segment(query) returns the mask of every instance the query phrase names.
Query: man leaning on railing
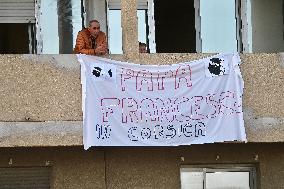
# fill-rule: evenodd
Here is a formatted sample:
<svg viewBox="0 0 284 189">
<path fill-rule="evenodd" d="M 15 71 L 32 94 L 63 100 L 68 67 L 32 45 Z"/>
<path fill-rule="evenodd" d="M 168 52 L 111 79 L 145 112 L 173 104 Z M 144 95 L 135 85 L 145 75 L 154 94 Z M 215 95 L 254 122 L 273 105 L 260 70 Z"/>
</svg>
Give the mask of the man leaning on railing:
<svg viewBox="0 0 284 189">
<path fill-rule="evenodd" d="M 78 54 L 97 55 L 104 55 L 108 53 L 108 47 L 107 40 L 106 36 L 104 32 L 100 31 L 100 23 L 96 20 L 90 20 L 88 28 L 85 28 L 78 33 L 74 50 L 74 53 Z"/>
</svg>

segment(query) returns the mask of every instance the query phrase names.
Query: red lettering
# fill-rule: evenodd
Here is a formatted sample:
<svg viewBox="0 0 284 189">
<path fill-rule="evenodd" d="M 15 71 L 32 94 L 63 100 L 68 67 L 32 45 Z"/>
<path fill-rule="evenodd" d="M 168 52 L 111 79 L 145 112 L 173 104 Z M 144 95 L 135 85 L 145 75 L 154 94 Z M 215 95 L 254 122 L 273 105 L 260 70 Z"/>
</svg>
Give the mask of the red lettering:
<svg viewBox="0 0 284 189">
<path fill-rule="evenodd" d="M 201 107 L 203 107 L 203 108 L 205 107 L 201 105 L 204 104 L 205 100 L 203 96 L 195 96 L 193 97 L 192 98 L 193 102 L 194 100 L 193 109 L 192 120 L 201 120 L 206 118 L 207 117 L 200 112 L 202 112 Z"/>
<path fill-rule="evenodd" d="M 223 92 L 220 94 L 220 98 L 219 103 L 220 101 L 220 113 L 223 113 L 225 115 L 230 115 L 234 113 L 235 113 L 235 111 L 232 107 L 236 106 L 235 105 L 235 96 L 234 92 L 226 91 L 228 92 Z"/>
<path fill-rule="evenodd" d="M 102 117 L 102 121 L 104 122 L 108 122 L 109 120 L 110 115 L 114 113 L 114 108 L 117 108 L 120 104 L 120 100 L 116 98 L 103 98 L 102 100 L 101 98 L 101 103 Z"/>
<path fill-rule="evenodd" d="M 170 70 L 169 71 L 161 73 L 158 73 L 157 81 L 158 83 L 158 90 L 165 90 L 165 78 L 170 78 L 174 77 L 174 72 Z"/>
<path fill-rule="evenodd" d="M 175 103 L 174 105 L 174 101 L 177 99 L 173 100 L 168 98 L 168 99 L 163 101 L 162 99 L 158 98 L 157 97 L 155 102 L 156 106 L 156 115 L 158 115 L 158 120 L 156 121 L 164 122 L 162 121 L 166 120 L 170 122 L 174 121 L 177 109 Z"/>
<path fill-rule="evenodd" d="M 192 87 L 191 76 L 191 69 L 189 65 L 180 66 L 176 71 L 175 80 L 175 89 L 181 88 L 180 87 L 181 81 L 185 81 L 186 83 L 186 87 Z"/>
<path fill-rule="evenodd" d="M 126 90 L 126 81 L 134 77 L 134 70 L 130 69 L 123 69 L 122 67 L 121 72 L 121 90 L 124 91 Z"/>
<path fill-rule="evenodd" d="M 155 115 L 156 109 L 156 107 L 153 100 L 148 98 L 141 100 L 141 107 L 140 105 L 141 113 L 141 121 L 145 122 L 152 121 L 156 121 L 158 119 L 156 113 Z"/>
<path fill-rule="evenodd" d="M 122 123 L 133 122 L 131 123 L 135 122 L 138 123 L 138 112 L 137 114 L 138 109 L 138 105 L 137 101 L 132 98 L 123 98 L 122 101 Z"/>
<path fill-rule="evenodd" d="M 206 97 L 206 102 L 208 106 L 206 108 L 206 112 L 208 112 L 206 116 L 208 118 L 213 118 L 217 117 L 217 116 L 220 112 L 220 107 L 219 100 L 217 99 L 213 99 L 217 97 L 216 96 L 215 94 L 208 94 Z"/>
<path fill-rule="evenodd" d="M 143 83 L 146 83 L 147 85 L 148 92 L 149 91 L 153 91 L 153 86 L 152 73 L 146 70 L 142 70 L 137 73 L 136 80 L 136 89 L 137 91 L 141 91 L 142 89 Z"/>
<path fill-rule="evenodd" d="M 192 114 L 192 107 L 193 102 L 191 98 L 183 97 L 182 96 L 182 100 L 175 102 L 177 106 L 177 109 L 176 120 L 180 122 L 189 121 L 191 120 Z"/>
</svg>

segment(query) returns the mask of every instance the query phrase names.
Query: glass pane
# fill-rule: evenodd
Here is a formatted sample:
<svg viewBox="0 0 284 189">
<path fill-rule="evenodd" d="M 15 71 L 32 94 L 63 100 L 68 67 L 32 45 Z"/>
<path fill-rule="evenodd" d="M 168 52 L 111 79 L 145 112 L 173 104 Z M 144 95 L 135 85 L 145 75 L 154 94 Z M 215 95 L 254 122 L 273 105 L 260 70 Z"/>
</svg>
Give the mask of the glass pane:
<svg viewBox="0 0 284 189">
<path fill-rule="evenodd" d="M 121 18 L 121 10 L 109 10 L 108 29 L 109 27 L 109 48 L 110 54 L 122 54 L 122 37 Z"/>
<path fill-rule="evenodd" d="M 59 52 L 59 45 L 58 28 L 58 24 L 57 5 L 57 1 L 53 0 L 43 0 L 45 1 L 41 1 L 41 5 L 42 13 L 40 21 L 41 30 L 42 46 L 42 53 L 45 54 L 58 54 Z"/>
<path fill-rule="evenodd" d="M 137 10 L 138 24 L 138 41 L 144 43 L 148 42 L 147 41 L 146 38 L 147 40 L 146 35 L 146 11 L 148 10 Z"/>
<path fill-rule="evenodd" d="M 145 53 L 150 52 L 149 47 L 150 40 L 153 44 L 153 40 L 151 37 L 149 38 L 150 29 L 148 25 L 149 24 L 148 20 L 149 22 L 148 14 L 149 16 L 149 8 L 151 9 L 149 5 L 149 3 L 153 3 L 153 2 L 146 0 L 137 0 L 137 10 L 138 28 L 138 34 L 139 48 L 139 52 L 141 53 Z"/>
<path fill-rule="evenodd" d="M 182 171 L 181 174 L 181 189 L 203 189 L 203 172 L 192 172 Z"/>
<path fill-rule="evenodd" d="M 209 189 L 250 189 L 249 182 L 249 172 L 215 172 L 213 173 L 206 173 L 206 188 Z"/>
<path fill-rule="evenodd" d="M 42 14 L 41 14 L 39 22 L 41 29 L 42 51 L 43 55 L 44 54 L 72 53 L 74 47 L 77 34 L 82 28 L 81 7 L 81 1 L 77 0 L 60 0 L 62 1 L 54 0 L 45 0 L 41 2 L 41 10 Z"/>
<path fill-rule="evenodd" d="M 201 26 L 202 53 L 225 52 L 237 52 L 237 35 L 236 37 L 237 30 L 236 25 L 235 4 L 235 0 L 200 0 L 200 6 Z"/>
<path fill-rule="evenodd" d="M 74 0 L 70 1 L 72 2 L 72 21 L 73 31 L 72 29 L 73 33 L 73 47 L 75 46 L 77 35 L 80 30 L 82 30 L 82 19 L 81 10 L 82 12 L 81 7 L 81 0 Z"/>
</svg>

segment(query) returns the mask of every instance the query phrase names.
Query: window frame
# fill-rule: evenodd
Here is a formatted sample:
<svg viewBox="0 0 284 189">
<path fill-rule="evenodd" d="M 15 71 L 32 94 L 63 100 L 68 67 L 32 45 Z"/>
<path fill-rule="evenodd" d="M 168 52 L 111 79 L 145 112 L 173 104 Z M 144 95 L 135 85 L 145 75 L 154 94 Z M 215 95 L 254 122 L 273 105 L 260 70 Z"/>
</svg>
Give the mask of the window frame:
<svg viewBox="0 0 284 189">
<path fill-rule="evenodd" d="M 248 43 L 246 40 L 245 42 L 243 38 L 244 34 L 246 37 L 247 32 L 248 32 L 246 28 L 243 28 L 242 23 L 244 19 L 248 19 L 244 16 L 246 16 L 245 8 L 243 5 L 244 1 L 243 3 L 242 0 L 235 0 L 235 11 L 236 27 L 236 31 L 237 51 L 240 53 L 244 52 L 245 50 L 244 46 L 247 45 L 243 43 Z M 200 1 L 202 0 L 194 0 L 195 15 L 195 19 L 196 39 L 196 52 L 199 53 L 205 53 L 203 52 L 202 51 L 202 47 L 201 28 L 201 22 Z M 213 53 L 219 53 L 217 52 L 210 52 Z M 246 1 L 248 0 L 244 0 Z"/>
<path fill-rule="evenodd" d="M 149 21 L 149 14 L 148 16 L 149 6 L 149 0 L 137 0 L 136 17 L 138 13 L 138 10 L 141 10 L 145 12 L 146 36 L 146 40 L 147 50 L 150 54 L 149 39 L 149 35 L 150 29 L 148 19 Z M 105 0 L 106 4 L 107 24 L 106 23 L 108 42 L 109 40 L 109 50 L 110 48 L 110 41 L 111 43 L 110 36 L 110 25 L 109 21 L 110 16 L 109 15 L 111 10 L 120 10 L 121 12 L 121 0 Z M 120 48 L 122 48 L 122 55 L 123 53 L 123 47 Z M 136 34 L 139 35 L 139 34 L 140 33 Z M 123 44 L 121 45 L 123 46 Z M 111 54 L 113 54 L 112 52 Z"/>
<path fill-rule="evenodd" d="M 257 169 L 256 165 L 252 164 L 206 164 L 202 165 L 182 165 L 180 168 L 180 178 L 181 180 L 181 175 L 184 169 L 190 170 L 187 172 L 203 172 L 203 189 L 206 189 L 206 173 L 215 172 L 249 172 L 249 177 L 250 189 L 257 189 Z M 179 181 L 182 182 L 182 180 Z"/>
</svg>

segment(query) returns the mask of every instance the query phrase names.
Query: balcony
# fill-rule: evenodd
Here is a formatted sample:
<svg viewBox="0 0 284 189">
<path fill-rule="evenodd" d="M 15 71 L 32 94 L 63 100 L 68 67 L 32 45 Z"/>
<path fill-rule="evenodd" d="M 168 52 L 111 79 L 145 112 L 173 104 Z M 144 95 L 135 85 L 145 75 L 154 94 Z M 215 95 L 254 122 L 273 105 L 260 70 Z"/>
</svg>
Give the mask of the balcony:
<svg viewBox="0 0 284 189">
<path fill-rule="evenodd" d="M 75 55 L 32 55 L 24 54 L 22 55 L 0 55 L 0 68 L 1 72 L 0 77 L 1 82 L 0 89 L 0 147 L 19 147 L 42 146 L 79 146 L 83 144 L 82 136 L 83 130 L 82 122 L 81 99 L 80 66 Z M 283 83 L 283 69 L 284 63 L 281 53 L 276 54 L 241 54 L 242 63 L 241 68 L 245 86 L 243 100 L 244 119 L 248 142 L 284 142 L 284 109 L 283 96 L 284 92 Z M 122 55 L 111 55 L 107 58 L 137 63 L 148 64 L 169 64 L 197 59 L 208 56 L 208 54 L 147 54 L 130 53 Z"/>
</svg>

